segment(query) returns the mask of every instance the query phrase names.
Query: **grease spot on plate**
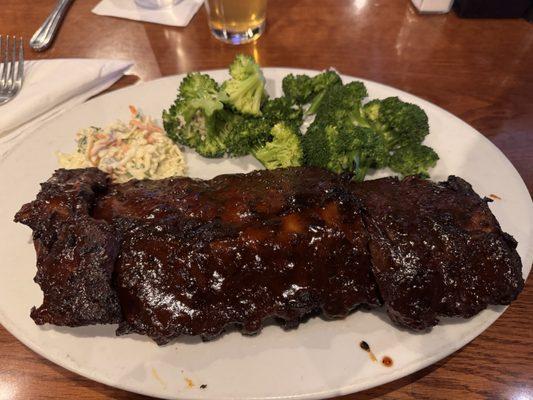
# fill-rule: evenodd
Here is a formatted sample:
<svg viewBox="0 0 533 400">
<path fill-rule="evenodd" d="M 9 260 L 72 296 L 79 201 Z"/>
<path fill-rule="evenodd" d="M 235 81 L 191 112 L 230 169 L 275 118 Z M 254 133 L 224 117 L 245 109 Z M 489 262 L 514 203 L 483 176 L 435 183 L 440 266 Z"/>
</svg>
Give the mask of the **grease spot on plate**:
<svg viewBox="0 0 533 400">
<path fill-rule="evenodd" d="M 162 387 L 166 389 L 167 386 L 165 381 L 160 377 L 156 369 L 154 368 L 152 368 L 151 371 L 152 375 L 156 381 L 157 380 L 162 386 Z"/>
<path fill-rule="evenodd" d="M 188 389 L 189 387 L 189 389 L 195 387 L 195 384 L 194 383 L 190 378 L 186 377 L 184 379 L 186 383 Z"/>
</svg>

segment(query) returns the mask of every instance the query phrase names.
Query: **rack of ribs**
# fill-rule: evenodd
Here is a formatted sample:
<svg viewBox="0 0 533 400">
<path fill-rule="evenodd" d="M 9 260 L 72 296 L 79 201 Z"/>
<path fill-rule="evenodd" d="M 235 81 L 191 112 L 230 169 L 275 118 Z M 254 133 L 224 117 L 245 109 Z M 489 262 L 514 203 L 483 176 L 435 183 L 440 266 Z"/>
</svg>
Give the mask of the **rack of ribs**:
<svg viewBox="0 0 533 400">
<path fill-rule="evenodd" d="M 118 335 L 133 332 L 147 335 L 161 345 L 181 335 L 197 335 L 210 340 L 232 325 L 246 334 L 258 333 L 267 319 L 273 319 L 290 329 L 311 315 L 321 314 L 328 318 L 342 318 L 357 309 L 384 306 L 394 323 L 419 331 L 437 324 L 440 316 L 471 317 L 491 304 L 510 304 L 523 288 L 521 264 L 513 237 L 503 232 L 484 199 L 480 198 L 464 180 L 452 176 L 446 182 L 436 183 L 412 177 L 401 180 L 388 178 L 360 183 L 350 182 L 349 177 L 335 175 L 321 169 L 302 167 L 219 176 L 207 181 L 181 177 L 155 181 L 132 181 L 122 184 L 110 184 L 105 174 L 95 169 L 59 170 L 43 186 L 35 201 L 23 206 L 14 219 L 31 227 L 37 254 L 37 281 L 44 293 L 44 302 L 30 314 L 37 324 L 78 325 L 119 322 Z"/>
</svg>

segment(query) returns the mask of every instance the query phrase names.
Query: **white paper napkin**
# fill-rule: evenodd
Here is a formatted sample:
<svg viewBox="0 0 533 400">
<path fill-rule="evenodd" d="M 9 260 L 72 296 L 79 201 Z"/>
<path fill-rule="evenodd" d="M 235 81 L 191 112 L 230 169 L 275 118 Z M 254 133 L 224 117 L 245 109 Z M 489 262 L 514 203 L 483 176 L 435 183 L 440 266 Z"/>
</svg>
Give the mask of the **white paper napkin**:
<svg viewBox="0 0 533 400">
<path fill-rule="evenodd" d="M 159 9 L 149 9 L 140 7 L 136 5 L 134 0 L 102 0 L 91 12 L 100 15 L 111 16 L 166 25 L 182 27 L 187 26 L 192 18 L 203 4 L 203 0 L 183 0 L 175 6 Z"/>
<path fill-rule="evenodd" d="M 0 158 L 4 157 L 13 146 L 29 134 L 33 132 L 42 124 L 109 87 L 116 81 L 134 64 L 128 61 L 92 59 L 56 59 L 50 60 L 26 61 L 25 66 L 25 78 L 23 86 L 17 97 L 10 102 L 0 107 Z"/>
</svg>

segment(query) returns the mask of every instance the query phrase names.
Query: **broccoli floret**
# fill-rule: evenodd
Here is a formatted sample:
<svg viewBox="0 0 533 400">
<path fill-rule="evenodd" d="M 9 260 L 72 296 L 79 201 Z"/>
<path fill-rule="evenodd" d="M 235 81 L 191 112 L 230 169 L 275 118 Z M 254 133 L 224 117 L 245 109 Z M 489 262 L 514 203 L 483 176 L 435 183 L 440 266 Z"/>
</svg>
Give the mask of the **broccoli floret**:
<svg viewBox="0 0 533 400">
<path fill-rule="evenodd" d="M 285 77 L 282 82 L 282 87 L 284 95 L 292 102 L 298 105 L 304 105 L 310 103 L 310 105 L 306 113 L 307 115 L 315 113 L 324 95 L 325 90 L 329 87 L 342 85 L 342 81 L 339 75 L 334 71 L 325 71 L 313 77 L 312 78 L 306 75 L 296 75 L 290 74 Z"/>
<path fill-rule="evenodd" d="M 383 100 L 375 100 L 370 102 L 363 107 L 363 115 L 376 132 L 382 136 L 387 143 L 390 150 L 415 144 L 420 144 L 429 132 L 429 126 L 426 113 L 416 105 L 404 102 L 396 97 L 390 97 Z"/>
<path fill-rule="evenodd" d="M 313 93 L 313 97 L 310 105 L 306 112 L 307 115 L 315 114 L 326 92 L 326 89 L 338 86 L 342 86 L 342 81 L 340 77 L 336 72 L 332 71 L 327 71 L 312 77 Z"/>
<path fill-rule="evenodd" d="M 185 103 L 179 98 L 172 104 L 168 110 L 164 110 L 162 114 L 163 126 L 168 136 L 174 141 L 185 145 L 189 145 L 190 138 L 188 133 L 185 132 L 185 126 L 187 125 L 184 114 L 189 114 L 189 110 Z M 187 120 L 191 121 L 194 112 L 187 116 Z"/>
<path fill-rule="evenodd" d="M 216 110 L 220 110 L 224 107 L 221 100 L 225 97 L 220 94 L 218 84 L 211 78 L 207 75 L 198 73 L 189 73 L 183 80 L 180 85 L 177 98 L 171 110 L 166 111 L 167 115 L 167 121 L 174 130 L 178 129 L 178 126 L 189 122 L 199 110 L 204 115 L 210 117 Z M 172 125 L 172 115 L 179 116 L 179 120 L 173 121 L 176 123 Z"/>
<path fill-rule="evenodd" d="M 355 125 L 349 119 L 345 118 L 333 123 L 314 122 L 302 139 L 305 164 L 326 168 L 337 173 L 350 172 L 355 180 L 363 180 L 369 168 L 380 168 L 387 165 L 389 154 L 384 141 L 369 128 Z"/>
<path fill-rule="evenodd" d="M 348 94 L 347 98 L 355 99 L 355 101 L 361 101 L 368 96 L 368 92 L 363 82 L 359 81 L 353 81 L 343 86 L 344 91 Z M 348 104 L 344 104 L 344 106 L 348 106 Z"/>
<path fill-rule="evenodd" d="M 294 132 L 299 133 L 299 128 L 303 120 L 303 113 L 300 107 L 294 106 L 290 100 L 285 97 L 282 97 L 266 101 L 262 108 L 262 116 L 243 116 L 225 127 L 223 134 L 229 155 L 236 157 L 250 154 L 253 150 L 262 146 L 271 138 L 271 130 L 273 126 L 281 122 L 289 126 Z"/>
<path fill-rule="evenodd" d="M 379 115 L 380 108 L 382 101 L 383 100 L 375 99 L 368 102 L 363 106 L 361 114 L 362 118 L 364 118 L 366 123 L 368 124 L 377 122 Z"/>
<path fill-rule="evenodd" d="M 195 147 L 196 152 L 202 156 L 209 158 L 219 158 L 223 156 L 226 151 L 226 147 L 224 141 L 217 135 L 208 134 L 204 140 Z"/>
<path fill-rule="evenodd" d="M 358 180 L 363 180 L 369 168 L 373 168 L 382 163 L 381 159 L 386 151 L 378 136 L 369 128 L 357 126 L 348 123 L 344 123 L 339 125 L 326 127 L 325 134 L 328 140 L 330 159 L 328 163 L 328 168 L 336 173 L 349 172 L 353 174 L 353 179 Z"/>
<path fill-rule="evenodd" d="M 308 103 L 313 96 L 314 92 L 314 88 L 311 77 L 304 75 L 297 75 L 289 74 L 283 78 L 282 83 L 282 87 L 284 95 L 292 102 L 299 105 L 303 105 Z"/>
<path fill-rule="evenodd" d="M 389 161 L 385 164 L 395 171 L 405 175 L 418 174 L 425 177 L 429 176 L 427 172 L 429 168 L 434 166 L 438 159 L 437 154 L 430 148 L 421 144 L 429 132 L 429 126 L 426 113 L 416 105 L 404 102 L 396 97 L 390 97 L 383 100 L 374 100 L 364 105 L 362 115 L 366 122 L 384 142 L 389 154 Z"/>
<path fill-rule="evenodd" d="M 372 162 L 370 163 L 370 167 L 376 169 L 384 168 L 388 166 L 390 161 L 390 152 L 388 148 L 386 143 L 381 136 L 377 135 L 372 130 L 371 142 L 372 150 Z"/>
<path fill-rule="evenodd" d="M 404 176 L 411 175 L 418 175 L 425 178 L 429 178 L 428 170 L 436 165 L 439 158 L 436 152 L 431 148 L 424 145 L 417 144 L 398 149 L 392 154 L 389 165 L 391 169 L 399 173 Z"/>
<path fill-rule="evenodd" d="M 388 164 L 390 155 L 384 141 L 369 128 L 357 126 L 356 125 L 357 139 L 354 143 L 354 148 L 357 149 L 355 156 L 355 167 L 353 170 L 353 179 L 357 181 L 363 181 L 369 169 L 372 168 L 376 169 L 385 167 Z"/>
<path fill-rule="evenodd" d="M 221 92 L 218 84 L 212 78 L 205 74 L 194 72 L 187 75 L 180 84 L 179 91 L 179 95 L 185 102 L 187 109 L 183 109 L 184 117 L 189 118 L 198 110 L 201 110 L 205 116 L 210 117 L 214 112 L 223 108 L 223 100 L 225 100 L 225 94 Z"/>
<path fill-rule="evenodd" d="M 303 112 L 301 107 L 292 104 L 291 100 L 286 97 L 280 97 L 266 101 L 263 106 L 262 111 L 264 118 L 268 120 L 272 126 L 280 122 L 286 123 L 298 133 L 303 121 Z"/>
<path fill-rule="evenodd" d="M 218 121 L 225 112 L 222 101 L 223 97 L 220 93 L 218 84 L 206 74 L 192 73 L 186 76 L 180 85 L 179 92 L 176 100 L 171 107 L 163 112 L 163 123 L 168 136 L 175 141 L 195 149 L 201 154 L 207 157 L 220 157 L 225 151 L 223 143 L 217 132 Z"/>
<path fill-rule="evenodd" d="M 335 85 L 327 88 L 316 110 L 316 118 L 328 121 L 334 123 L 340 119 L 350 118 L 355 123 L 360 114 L 361 102 L 368 94 L 365 85 L 361 82 L 355 81 L 341 86 Z"/>
<path fill-rule="evenodd" d="M 271 132 L 272 140 L 253 152 L 254 156 L 268 169 L 282 168 L 302 165 L 302 161 L 303 155 L 300 137 L 289 125 L 282 123 L 278 123 L 272 128 Z"/>
<path fill-rule="evenodd" d="M 312 78 L 313 92 L 315 95 L 322 92 L 329 87 L 338 85 L 342 85 L 342 80 L 340 76 L 335 71 L 329 70 L 316 75 Z"/>
<path fill-rule="evenodd" d="M 355 167 L 355 157 L 357 149 L 357 144 L 353 143 L 358 141 L 357 135 L 354 131 L 356 127 L 350 126 L 336 126 L 328 125 L 324 131 L 328 144 L 330 158 L 328 159 L 327 168 L 332 171 L 338 173 L 345 171 L 353 170 Z"/>
<path fill-rule="evenodd" d="M 182 81 L 179 88 L 179 92 L 182 97 L 187 100 L 204 99 L 209 99 L 218 100 L 216 109 L 220 109 L 220 100 L 224 98 L 224 94 L 220 92 L 220 88 L 217 82 L 208 75 L 197 72 L 193 72 L 188 74 Z"/>
<path fill-rule="evenodd" d="M 309 127 L 306 132 L 302 137 L 302 144 L 304 159 L 304 164 L 306 165 L 318 167 L 327 168 L 330 160 L 330 151 L 328 139 L 325 133 L 326 125 L 315 119 L 315 120 Z"/>
<path fill-rule="evenodd" d="M 244 114 L 248 114 L 257 116 L 261 114 L 260 108 L 262 103 L 266 98 L 265 84 L 265 80 L 259 66 L 257 65 L 252 57 L 238 54 L 229 68 L 230 74 L 232 78 L 223 83 L 222 88 L 227 96 L 225 102 L 233 107 L 238 111 Z"/>
<path fill-rule="evenodd" d="M 240 116 L 230 123 L 226 124 L 222 132 L 227 150 L 229 156 L 237 157 L 250 154 L 255 149 L 264 145 L 270 138 L 270 131 L 272 126 L 268 120 L 262 117 L 244 117 Z"/>
<path fill-rule="evenodd" d="M 205 113 L 201 110 L 196 110 L 192 108 L 188 102 L 182 99 L 177 99 L 175 103 L 167 110 L 163 111 L 163 124 L 168 136 L 173 140 L 179 143 L 196 149 L 201 142 L 205 140 L 212 125 L 211 121 L 211 117 L 206 117 Z"/>
</svg>

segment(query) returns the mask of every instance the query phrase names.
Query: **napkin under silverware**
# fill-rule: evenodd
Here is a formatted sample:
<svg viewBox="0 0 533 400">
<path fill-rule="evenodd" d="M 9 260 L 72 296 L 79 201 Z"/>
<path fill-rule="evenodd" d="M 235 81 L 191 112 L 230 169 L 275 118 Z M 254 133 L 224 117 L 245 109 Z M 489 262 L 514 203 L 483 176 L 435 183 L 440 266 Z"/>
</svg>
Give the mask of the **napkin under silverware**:
<svg viewBox="0 0 533 400">
<path fill-rule="evenodd" d="M 135 0 L 103 0 L 91 11 L 99 15 L 110 16 L 154 23 L 173 26 L 183 27 L 187 26 L 193 17 L 202 5 L 204 0 L 184 0 L 173 6 L 160 9 L 153 9 L 143 8 L 135 4 Z"/>
<path fill-rule="evenodd" d="M 39 126 L 109 87 L 123 75 L 134 64 L 129 61 L 97 59 L 56 59 L 52 60 L 25 61 L 25 79 L 23 87 L 17 97 L 7 104 L 0 107 L 0 159 L 6 156 L 11 148 L 28 135 L 35 131 Z"/>
</svg>

